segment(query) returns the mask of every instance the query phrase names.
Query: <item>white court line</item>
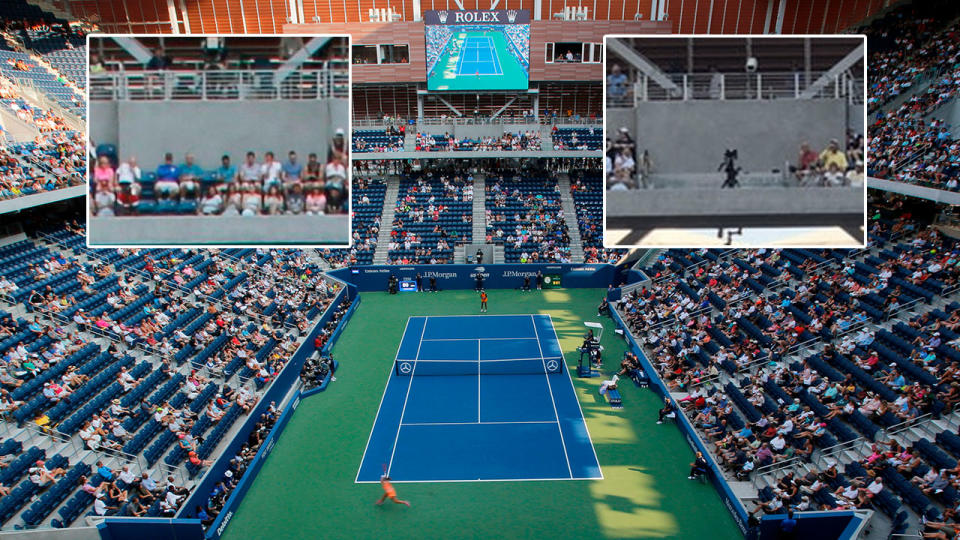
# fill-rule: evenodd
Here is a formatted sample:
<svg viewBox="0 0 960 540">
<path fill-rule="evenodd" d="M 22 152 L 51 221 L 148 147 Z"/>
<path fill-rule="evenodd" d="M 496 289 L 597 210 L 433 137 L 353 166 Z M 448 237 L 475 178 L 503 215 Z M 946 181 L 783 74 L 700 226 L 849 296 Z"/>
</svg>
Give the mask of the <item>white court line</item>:
<svg viewBox="0 0 960 540">
<path fill-rule="evenodd" d="M 427 480 L 401 480 L 391 479 L 391 483 L 396 484 L 440 483 L 463 483 L 486 482 L 527 482 L 550 481 L 574 481 L 597 480 L 602 480 L 602 477 L 564 477 L 560 478 L 503 478 L 481 479 L 449 479 Z M 361 484 L 380 484 L 379 480 L 374 481 L 361 481 L 355 482 Z"/>
<path fill-rule="evenodd" d="M 537 338 L 531 337 L 518 337 L 514 338 L 510 337 L 506 337 L 504 338 L 435 338 L 423 339 L 422 341 L 432 342 L 435 341 L 477 341 L 475 340 L 484 341 L 492 341 L 507 340 L 511 341 L 524 340 L 533 340 Z"/>
<path fill-rule="evenodd" d="M 454 359 L 450 360 L 434 359 L 425 359 L 423 360 L 397 360 L 400 362 L 434 363 L 453 363 L 457 362 L 468 363 L 473 363 L 479 360 L 467 359 Z M 543 357 L 538 358 L 520 358 L 494 359 L 482 360 L 481 363 L 513 362 L 518 361 L 523 361 L 544 360 Z M 559 359 L 563 357 L 555 357 Z"/>
<path fill-rule="evenodd" d="M 491 61 L 495 67 L 496 71 L 495 75 L 503 75 L 502 69 L 501 69 L 498 56 L 496 49 L 495 44 L 491 37 L 487 36 L 486 38 L 488 42 L 488 48 L 491 54 Z"/>
<path fill-rule="evenodd" d="M 592 450 L 602 479 L 604 478 L 603 474 L 593 441 L 590 435 L 586 420 L 582 410 L 579 398 L 576 395 L 576 388 L 572 381 L 572 377 L 564 361 L 563 365 L 572 389 L 574 390 L 574 396 L 579 408 L 585 432 L 587 433 L 590 444 Z M 550 319 L 551 328 L 558 346 L 562 353 L 562 348 L 559 343 L 559 338 L 556 332 L 555 326 L 552 320 L 552 315 L 548 314 L 545 315 Z"/>
<path fill-rule="evenodd" d="M 524 424 L 557 424 L 560 422 L 556 421 L 489 421 L 467 422 L 422 422 L 404 423 L 403 426 L 443 426 L 466 425 L 501 425 Z"/>
<path fill-rule="evenodd" d="M 478 376 L 478 396 L 477 423 L 479 424 L 481 420 L 481 415 L 480 411 L 481 405 L 481 381 L 482 377 L 481 348 L 481 342 L 478 338 L 477 342 L 478 348 L 477 368 L 478 368 L 477 374 Z"/>
<path fill-rule="evenodd" d="M 550 381 L 549 374 L 546 370 L 546 366 L 544 362 L 544 375 L 547 381 L 552 403 L 557 421 L 557 425 L 569 473 L 571 478 L 573 478 L 572 469 L 566 447 L 561 427 L 559 421 L 559 417 L 552 388 Z M 538 332 L 536 328 L 534 315 L 531 314 L 530 317 L 533 324 L 535 333 L 537 337 L 538 348 L 540 348 L 542 362 L 544 361 L 542 353 L 542 348 L 540 345 Z"/>
<path fill-rule="evenodd" d="M 359 483 L 359 477 L 368 447 L 377 423 L 388 386 L 396 365 L 396 361 L 403 343 L 403 338 L 406 334 L 411 317 L 408 317 L 406 322 L 404 328 L 395 358 L 393 367 L 389 370 L 387 383 L 385 384 L 383 393 L 377 411 L 377 415 L 373 424 L 362 455 L 360 467 L 358 469 L 357 475 L 355 479 L 355 483 Z"/>
<path fill-rule="evenodd" d="M 520 313 L 516 313 L 514 314 L 507 314 L 487 315 L 487 316 L 475 314 L 457 314 L 438 316 L 433 316 L 435 319 L 438 318 L 469 317 L 486 319 L 490 319 L 500 317 L 527 317 L 531 314 L 527 313 L 526 314 Z"/>
<path fill-rule="evenodd" d="M 416 360 L 419 356 L 420 348 L 422 345 L 422 339 L 426 329 L 429 317 L 430 316 L 424 316 L 424 323 L 413 368 L 410 376 L 399 423 L 387 471 L 389 477 L 392 466 L 400 433 L 403 423 L 403 418 L 405 413 L 405 409 L 410 392 L 412 388 L 412 382 L 416 367 Z"/>
</svg>

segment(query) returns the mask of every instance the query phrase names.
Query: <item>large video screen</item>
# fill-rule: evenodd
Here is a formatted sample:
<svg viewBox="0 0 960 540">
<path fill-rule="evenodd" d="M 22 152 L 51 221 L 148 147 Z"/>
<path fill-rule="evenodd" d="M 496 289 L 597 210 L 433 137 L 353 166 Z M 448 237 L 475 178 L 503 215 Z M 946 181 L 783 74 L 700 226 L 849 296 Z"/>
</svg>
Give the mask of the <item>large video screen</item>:
<svg viewBox="0 0 960 540">
<path fill-rule="evenodd" d="M 530 18 L 529 10 L 438 10 L 424 12 L 428 90 L 441 91 L 510 90 L 523 90 L 529 87 L 529 64 Z"/>
</svg>

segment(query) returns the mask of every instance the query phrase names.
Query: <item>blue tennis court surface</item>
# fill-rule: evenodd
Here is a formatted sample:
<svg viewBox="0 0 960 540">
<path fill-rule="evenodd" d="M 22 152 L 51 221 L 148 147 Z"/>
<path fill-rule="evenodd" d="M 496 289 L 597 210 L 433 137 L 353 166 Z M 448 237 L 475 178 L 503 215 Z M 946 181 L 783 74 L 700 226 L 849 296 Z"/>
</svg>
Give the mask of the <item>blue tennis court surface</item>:
<svg viewBox="0 0 960 540">
<path fill-rule="evenodd" d="M 410 317 L 358 472 L 357 482 L 377 482 L 385 468 L 396 482 L 507 480 L 558 480 L 603 478 L 550 317 L 546 315 Z"/>
<path fill-rule="evenodd" d="M 456 74 L 461 75 L 502 75 L 502 72 L 493 39 L 487 36 L 469 36 L 464 39 L 460 52 Z"/>
</svg>

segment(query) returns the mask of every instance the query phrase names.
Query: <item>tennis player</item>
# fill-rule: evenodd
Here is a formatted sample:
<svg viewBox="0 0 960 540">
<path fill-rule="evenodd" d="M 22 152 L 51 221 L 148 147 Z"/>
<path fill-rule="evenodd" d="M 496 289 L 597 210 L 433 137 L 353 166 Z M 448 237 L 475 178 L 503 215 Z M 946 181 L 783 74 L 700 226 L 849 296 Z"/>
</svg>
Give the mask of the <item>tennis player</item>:
<svg viewBox="0 0 960 540">
<path fill-rule="evenodd" d="M 485 290 L 481 290 L 480 293 L 481 304 L 480 307 L 480 312 L 483 313 L 487 311 L 487 300 L 488 298 L 486 293 Z"/>
<path fill-rule="evenodd" d="M 378 505 L 382 505 L 385 501 L 388 498 L 397 504 L 402 504 L 408 507 L 411 506 L 409 502 L 397 498 L 396 491 L 392 484 L 388 475 L 385 474 L 381 476 L 381 484 L 384 490 L 384 495 L 374 504 Z"/>
</svg>

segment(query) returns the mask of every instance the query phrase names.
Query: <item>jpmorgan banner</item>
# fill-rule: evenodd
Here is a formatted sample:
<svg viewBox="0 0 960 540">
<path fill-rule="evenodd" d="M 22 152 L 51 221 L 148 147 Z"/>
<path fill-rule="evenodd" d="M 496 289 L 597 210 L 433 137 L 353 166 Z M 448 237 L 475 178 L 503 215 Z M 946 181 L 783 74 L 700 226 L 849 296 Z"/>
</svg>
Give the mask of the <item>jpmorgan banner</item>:
<svg viewBox="0 0 960 540">
<path fill-rule="evenodd" d="M 424 12 L 424 25 L 448 25 L 505 24 L 530 24 L 530 10 L 429 10 Z"/>
</svg>

